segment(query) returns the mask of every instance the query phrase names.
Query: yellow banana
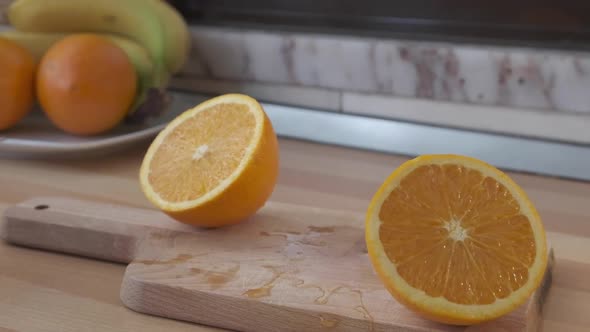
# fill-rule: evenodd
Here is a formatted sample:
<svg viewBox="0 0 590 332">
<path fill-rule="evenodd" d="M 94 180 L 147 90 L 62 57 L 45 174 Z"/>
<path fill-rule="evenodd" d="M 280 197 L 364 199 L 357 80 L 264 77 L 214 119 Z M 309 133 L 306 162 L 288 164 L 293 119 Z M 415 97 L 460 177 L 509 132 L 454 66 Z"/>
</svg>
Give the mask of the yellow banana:
<svg viewBox="0 0 590 332">
<path fill-rule="evenodd" d="M 165 91 L 164 86 L 157 86 L 155 81 L 154 72 L 154 65 L 146 49 L 137 43 L 129 39 L 113 35 L 104 35 L 126 52 L 131 61 L 134 65 L 138 74 L 138 94 L 126 118 L 126 122 L 139 123 L 152 116 L 156 116 L 164 111 L 169 101 Z"/>
<path fill-rule="evenodd" d="M 142 46 L 127 38 L 119 36 L 107 34 L 98 34 L 108 39 L 121 48 L 127 55 L 138 73 L 138 76 L 143 85 L 153 85 L 153 71 L 154 65 L 148 53 Z M 49 48 L 58 41 L 68 35 L 63 33 L 40 33 L 24 32 L 13 30 L 0 32 L 0 36 L 14 41 L 20 45 L 28 49 L 33 55 L 38 62 Z"/>
<path fill-rule="evenodd" d="M 147 6 L 145 0 L 62 0 L 56 1 L 16 0 L 10 6 L 7 14 L 10 24 L 18 30 L 28 32 L 61 33 L 89 32 L 118 34 L 136 41 L 147 49 L 153 61 L 155 86 L 161 87 L 166 85 L 170 76 L 166 62 L 168 57 L 164 41 L 164 35 L 159 16 L 154 9 L 155 6 Z"/>
<path fill-rule="evenodd" d="M 26 48 L 34 57 L 37 62 L 39 61 L 46 52 L 49 47 L 59 40 L 65 36 L 64 34 L 47 34 L 24 32 L 13 30 L 8 30 L 0 32 L 0 36 L 13 41 Z"/>
<path fill-rule="evenodd" d="M 130 114 L 136 111 L 146 100 L 149 89 L 155 86 L 154 77 L 154 65 L 146 49 L 137 43 L 127 38 L 113 35 L 107 35 L 103 35 L 120 47 L 127 55 L 134 66 L 138 75 L 138 89 L 139 93 L 136 97 L 135 101 L 129 112 Z"/>
<path fill-rule="evenodd" d="M 184 19 L 176 9 L 166 2 L 161 0 L 149 0 L 148 2 L 153 6 L 162 26 L 164 39 L 164 45 L 166 52 L 165 62 L 168 69 L 172 74 L 177 73 L 184 65 L 188 57 L 191 42 L 190 37 L 190 33 L 187 24 Z"/>
</svg>

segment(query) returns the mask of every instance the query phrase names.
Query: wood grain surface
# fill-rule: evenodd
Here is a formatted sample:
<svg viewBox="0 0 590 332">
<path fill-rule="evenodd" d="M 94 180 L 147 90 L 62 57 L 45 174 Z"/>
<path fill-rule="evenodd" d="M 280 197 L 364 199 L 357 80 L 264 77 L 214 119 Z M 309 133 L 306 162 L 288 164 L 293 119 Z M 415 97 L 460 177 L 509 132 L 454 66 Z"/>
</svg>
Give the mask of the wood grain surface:
<svg viewBox="0 0 590 332">
<path fill-rule="evenodd" d="M 208 229 L 192 227 L 175 222 L 160 212 L 117 205 L 57 197 L 39 197 L 12 206 L 5 211 L 0 235 L 10 243 L 130 264 L 126 270 L 121 290 L 121 301 L 131 309 L 145 313 L 240 331 L 270 332 L 275 331 L 389 331 L 402 329 L 406 331 L 536 331 L 540 323 L 543 303 L 550 288 L 553 263 L 551 258 L 543 284 L 525 305 L 498 320 L 463 328 L 434 323 L 411 312 L 393 299 L 379 280 L 370 264 L 365 244 L 363 214 L 283 203 L 270 202 L 248 221 L 231 227 Z"/>
<path fill-rule="evenodd" d="M 125 308 L 118 297 L 125 265 L 12 246 L 0 243 L 0 327 L 8 330 L 25 331 L 121 331 L 137 330 L 156 331 L 213 330 L 210 328 L 136 313 Z M 548 231 L 548 236 L 555 250 L 556 262 L 553 286 L 546 301 L 543 325 L 545 331 L 586 331 L 590 323 L 590 288 L 586 279 L 590 271 L 590 184 L 538 176 L 511 173 L 516 182 L 523 186 L 539 210 Z M 371 197 L 383 179 L 406 158 L 402 157 L 294 141 L 282 139 L 281 144 L 281 170 L 278 184 L 271 201 L 339 210 L 343 212 L 364 213 Z M 0 160 L 0 210 L 34 196 L 65 196 L 152 209 L 138 187 L 137 173 L 146 145 L 140 145 L 124 153 L 81 160 Z"/>
</svg>

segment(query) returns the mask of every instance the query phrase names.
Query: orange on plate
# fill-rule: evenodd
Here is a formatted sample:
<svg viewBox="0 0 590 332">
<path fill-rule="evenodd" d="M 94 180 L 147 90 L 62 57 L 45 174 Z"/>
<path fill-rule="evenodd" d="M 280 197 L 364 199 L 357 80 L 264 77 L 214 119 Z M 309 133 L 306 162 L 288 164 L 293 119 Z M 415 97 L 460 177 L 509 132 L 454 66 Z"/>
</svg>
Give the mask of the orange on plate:
<svg viewBox="0 0 590 332">
<path fill-rule="evenodd" d="M 374 195 L 366 215 L 366 240 L 369 256 L 377 273 L 390 293 L 401 303 L 430 319 L 445 323 L 464 325 L 478 323 L 496 318 L 510 312 L 527 300 L 533 291 L 539 287 L 547 265 L 546 233 L 539 215 L 523 190 L 505 174 L 487 163 L 469 157 L 453 155 L 426 155 L 406 162 L 393 172 Z"/>
<path fill-rule="evenodd" d="M 34 104 L 34 87 L 36 64 L 33 55 L 25 48 L 13 41 L 0 37 L 0 130 L 8 129 L 15 125 L 31 111 Z"/>
<path fill-rule="evenodd" d="M 278 172 L 278 142 L 270 121 L 259 103 L 253 98 L 239 94 L 227 94 L 208 100 L 184 112 L 168 124 L 153 141 L 145 156 L 140 169 L 140 179 L 141 187 L 147 198 L 158 208 L 180 222 L 207 227 L 216 227 L 238 223 L 248 218 L 264 205 L 274 189 Z"/>
<path fill-rule="evenodd" d="M 105 37 L 99 35 L 87 33 L 80 33 L 66 36 L 51 46 L 41 60 L 38 71 L 37 86 L 38 96 L 42 109 L 55 126 L 68 133 L 79 135 L 93 135 L 103 133 L 117 126 L 124 118 L 135 99 L 137 87 L 137 75 L 133 65 L 124 51 Z"/>
</svg>

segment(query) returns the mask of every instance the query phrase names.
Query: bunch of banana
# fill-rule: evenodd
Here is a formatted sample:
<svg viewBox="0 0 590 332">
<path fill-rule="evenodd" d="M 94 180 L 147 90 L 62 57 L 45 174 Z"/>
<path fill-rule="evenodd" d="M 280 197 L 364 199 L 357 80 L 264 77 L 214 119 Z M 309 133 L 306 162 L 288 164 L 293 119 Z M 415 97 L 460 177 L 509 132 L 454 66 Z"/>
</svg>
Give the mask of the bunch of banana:
<svg viewBox="0 0 590 332">
<path fill-rule="evenodd" d="M 107 37 L 124 51 L 137 69 L 140 91 L 126 120 L 141 121 L 152 114 L 160 112 L 166 103 L 165 90 L 171 76 L 179 71 L 186 62 L 190 46 L 190 37 L 187 24 L 179 13 L 171 6 L 163 0 L 61 0 L 57 1 L 15 0 L 8 9 L 8 21 L 17 30 L 2 32 L 0 35 L 13 40 L 28 48 L 39 59 L 51 45 L 69 33 L 88 32 L 100 34 Z"/>
</svg>

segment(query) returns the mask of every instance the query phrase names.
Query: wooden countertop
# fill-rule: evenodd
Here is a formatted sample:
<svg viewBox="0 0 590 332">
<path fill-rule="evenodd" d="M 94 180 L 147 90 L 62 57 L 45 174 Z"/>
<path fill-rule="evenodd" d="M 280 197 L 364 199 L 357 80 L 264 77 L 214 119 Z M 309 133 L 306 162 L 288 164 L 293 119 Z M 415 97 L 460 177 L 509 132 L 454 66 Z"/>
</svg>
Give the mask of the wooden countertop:
<svg viewBox="0 0 590 332">
<path fill-rule="evenodd" d="M 0 331 L 96 331 L 218 331 L 216 329 L 135 313 L 122 305 L 119 299 L 119 289 L 125 266 L 78 257 L 12 246 L 0 242 Z M 538 176 L 519 174 L 511 174 L 517 183 L 523 186 L 538 208 L 548 231 L 548 236 L 555 250 L 556 262 L 553 286 L 546 301 L 544 331 L 586 331 L 590 325 L 590 203 L 590 184 Z M 281 144 L 281 175 L 272 200 L 347 210 L 358 212 L 365 210 L 371 197 L 385 177 L 406 158 L 395 156 L 282 139 Z M 113 155 L 76 160 L 41 161 L 37 160 L 0 160 L 0 212 L 8 206 L 33 196 L 46 195 L 62 195 L 71 197 L 121 203 L 133 206 L 152 208 L 138 187 L 137 172 L 146 144 Z"/>
</svg>

